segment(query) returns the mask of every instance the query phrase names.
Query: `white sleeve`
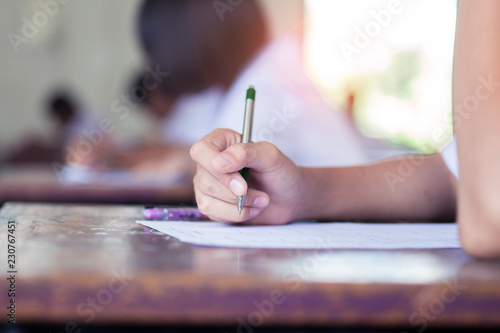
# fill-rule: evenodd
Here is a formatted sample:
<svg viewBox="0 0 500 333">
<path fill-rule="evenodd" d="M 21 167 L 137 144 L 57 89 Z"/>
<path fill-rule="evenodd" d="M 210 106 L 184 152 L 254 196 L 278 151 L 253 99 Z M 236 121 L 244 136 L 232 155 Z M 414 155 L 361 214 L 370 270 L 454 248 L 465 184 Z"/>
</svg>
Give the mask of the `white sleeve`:
<svg viewBox="0 0 500 333">
<path fill-rule="evenodd" d="M 169 143 L 191 145 L 213 130 L 214 128 L 213 120 L 217 111 L 217 107 L 222 98 L 222 92 L 220 88 L 215 87 L 196 94 L 187 94 L 178 98 L 170 115 L 165 118 L 161 121 L 161 135 L 164 143 Z"/>
<path fill-rule="evenodd" d="M 347 166 L 365 163 L 368 159 L 360 141 L 354 134 L 352 129 L 344 115 L 326 107 L 322 101 L 309 101 L 293 92 L 287 91 L 286 86 L 279 87 L 254 80 L 257 89 L 255 104 L 255 109 L 252 138 L 253 141 L 268 141 L 275 145 L 298 165 L 322 167 L 327 166 Z M 243 119 L 243 103 L 245 87 L 239 87 L 238 91 L 231 91 L 226 98 L 223 108 L 217 123 L 217 127 L 228 128 L 241 131 Z"/>
<path fill-rule="evenodd" d="M 453 141 L 448 144 L 442 151 L 441 154 L 447 166 L 452 174 L 458 179 L 459 179 L 459 168 L 458 159 L 457 148 L 455 139 L 453 139 Z"/>
<path fill-rule="evenodd" d="M 301 49 L 298 43 L 285 40 L 278 40 L 268 45 L 262 53 L 255 58 L 238 77 L 226 93 L 215 122 L 216 127 L 230 128 L 240 132 L 242 128 L 245 92 L 249 85 L 254 85 L 256 89 L 255 109 L 252 138 L 253 141 L 267 141 L 274 144 L 297 164 L 303 166 L 343 166 L 360 164 L 368 161 L 368 156 L 359 138 L 354 131 L 345 115 L 332 109 L 325 104 L 318 91 L 302 69 Z"/>
</svg>

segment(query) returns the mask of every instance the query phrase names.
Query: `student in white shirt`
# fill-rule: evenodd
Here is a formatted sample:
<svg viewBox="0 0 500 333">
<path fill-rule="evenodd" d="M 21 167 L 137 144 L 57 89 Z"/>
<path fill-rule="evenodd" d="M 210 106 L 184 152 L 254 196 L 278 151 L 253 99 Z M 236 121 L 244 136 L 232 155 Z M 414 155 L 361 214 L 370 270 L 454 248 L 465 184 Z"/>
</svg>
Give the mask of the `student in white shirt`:
<svg viewBox="0 0 500 333">
<path fill-rule="evenodd" d="M 146 0 L 141 9 L 139 21 L 140 37 L 152 68 L 159 66 L 164 71 L 169 72 L 169 76 L 160 84 L 164 92 L 177 100 L 172 112 L 164 121 L 164 137 L 167 142 L 183 143 L 189 146 L 214 129 L 220 127 L 242 131 L 245 94 L 249 85 L 256 86 L 256 98 L 252 141 L 266 140 L 276 145 L 297 164 L 307 166 L 343 166 L 363 163 L 368 160 L 367 153 L 343 112 L 329 108 L 323 101 L 319 93 L 302 70 L 300 45 L 294 40 L 284 38 L 269 42 L 265 20 L 255 0 L 244 0 L 232 11 L 219 15 L 211 1 L 198 0 L 184 1 Z"/>
<path fill-rule="evenodd" d="M 192 144 L 216 128 L 223 127 L 241 131 L 243 123 L 244 104 L 246 91 L 249 85 L 254 85 L 257 91 L 252 141 L 266 140 L 275 144 L 300 165 L 341 166 L 359 164 L 367 161 L 368 157 L 359 137 L 344 114 L 327 106 L 323 101 L 319 93 L 302 69 L 301 48 L 297 40 L 286 38 L 269 41 L 264 16 L 255 0 L 244 0 L 231 12 L 225 12 L 222 19 L 211 1 L 201 0 L 146 0 L 141 7 L 139 17 L 139 36 L 150 68 L 162 73 L 154 83 L 149 72 L 132 90 L 145 95 L 136 96 L 135 100 L 144 102 L 160 128 L 161 141 L 139 146 L 124 153 L 107 152 L 90 160 L 102 168 L 106 166 L 128 168 L 135 170 L 170 170 L 172 165 L 190 169 L 183 163 L 171 163 L 172 160 L 189 160 L 189 149 Z"/>
<path fill-rule="evenodd" d="M 279 224 L 301 219 L 392 220 L 457 220 L 464 250 L 473 256 L 485 258 L 500 258 L 500 174 L 500 76 L 500 2 L 495 0 L 462 0 L 459 2 L 454 65 L 453 88 L 454 116 L 460 180 L 450 172 L 443 158 L 451 165 L 455 154 L 453 145 L 446 149 L 443 156 L 439 154 L 424 156 L 409 155 L 368 165 L 343 168 L 300 168 L 273 145 L 265 142 L 241 144 L 239 133 L 219 128 L 192 146 L 191 155 L 198 165 L 194 183 L 199 210 L 214 219 L 230 222 L 244 222 L 262 224 Z M 250 168 L 253 179 L 248 187 L 238 171 L 245 166 Z M 239 215 L 236 206 L 236 195 L 242 195 L 248 190 L 243 212 Z"/>
</svg>

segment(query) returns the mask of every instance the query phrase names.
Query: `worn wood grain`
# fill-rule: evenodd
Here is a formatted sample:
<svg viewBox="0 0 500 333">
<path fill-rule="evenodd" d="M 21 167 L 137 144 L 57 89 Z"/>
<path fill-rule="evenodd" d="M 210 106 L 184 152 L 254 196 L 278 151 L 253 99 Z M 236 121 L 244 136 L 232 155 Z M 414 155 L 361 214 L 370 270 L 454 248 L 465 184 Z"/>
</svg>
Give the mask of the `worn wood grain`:
<svg viewBox="0 0 500 333">
<path fill-rule="evenodd" d="M 228 325 L 254 328 L 267 325 L 405 327 L 415 330 L 425 327 L 472 327 L 500 325 L 500 261 L 475 261 L 459 249 L 427 250 L 274 250 L 195 247 L 134 223 L 141 218 L 141 206 L 78 205 L 21 203 L 6 203 L 0 212 L 0 238 L 5 245 L 8 219 L 17 222 L 18 268 L 17 281 L 18 323 L 46 323 L 107 324 Z M 7 285 L 2 283 L 0 298 L 5 299 Z M 2 259 L 2 281 L 5 281 L 5 259 Z"/>
</svg>

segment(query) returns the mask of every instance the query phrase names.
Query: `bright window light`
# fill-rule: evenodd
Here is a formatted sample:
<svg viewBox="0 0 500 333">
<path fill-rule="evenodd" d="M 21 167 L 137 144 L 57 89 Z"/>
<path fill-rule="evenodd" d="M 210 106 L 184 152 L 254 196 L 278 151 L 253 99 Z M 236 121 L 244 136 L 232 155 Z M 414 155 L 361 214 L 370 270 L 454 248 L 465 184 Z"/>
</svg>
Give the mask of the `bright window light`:
<svg viewBox="0 0 500 333">
<path fill-rule="evenodd" d="M 304 59 L 307 72 L 318 85 L 331 104 L 342 107 L 350 95 L 354 98 L 353 111 L 357 124 L 367 136 L 383 138 L 403 144 L 422 152 L 432 152 L 442 148 L 452 137 L 451 112 L 451 78 L 456 12 L 456 0 L 416 0 L 305 0 Z"/>
</svg>

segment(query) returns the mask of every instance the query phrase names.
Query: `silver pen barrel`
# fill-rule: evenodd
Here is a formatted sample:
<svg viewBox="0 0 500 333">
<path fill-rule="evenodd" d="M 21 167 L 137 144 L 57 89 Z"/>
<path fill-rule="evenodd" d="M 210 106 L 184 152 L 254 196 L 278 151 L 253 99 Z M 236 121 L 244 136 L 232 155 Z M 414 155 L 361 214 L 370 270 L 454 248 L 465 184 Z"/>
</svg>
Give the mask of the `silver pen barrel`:
<svg viewBox="0 0 500 333">
<path fill-rule="evenodd" d="M 244 120 L 243 124 L 242 137 L 242 143 L 249 143 L 251 142 L 253 119 L 254 100 L 250 99 L 246 99 L 245 109 Z"/>
</svg>

